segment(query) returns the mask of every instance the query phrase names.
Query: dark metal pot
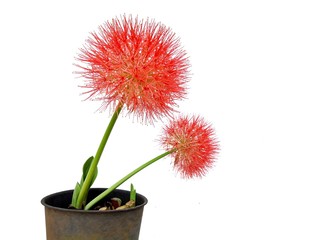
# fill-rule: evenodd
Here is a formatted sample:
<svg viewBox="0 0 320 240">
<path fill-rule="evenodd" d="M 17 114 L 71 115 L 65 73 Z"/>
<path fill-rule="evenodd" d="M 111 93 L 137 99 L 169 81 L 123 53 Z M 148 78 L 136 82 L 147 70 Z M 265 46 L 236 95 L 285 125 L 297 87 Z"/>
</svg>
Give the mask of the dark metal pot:
<svg viewBox="0 0 320 240">
<path fill-rule="evenodd" d="M 137 193 L 136 200 L 136 207 L 123 210 L 111 210 L 107 211 L 89 210 L 83 210 L 67 209 L 71 201 L 73 190 L 69 190 L 52 194 L 43 198 L 41 202 L 45 207 L 45 215 L 47 240 L 138 240 L 144 207 L 147 203 L 147 198 Z M 130 192 L 123 190 L 115 190 L 106 198 L 119 197 L 124 203 L 130 200 Z M 94 188 L 89 190 L 88 201 L 89 201 L 106 189 L 100 188 Z"/>
</svg>

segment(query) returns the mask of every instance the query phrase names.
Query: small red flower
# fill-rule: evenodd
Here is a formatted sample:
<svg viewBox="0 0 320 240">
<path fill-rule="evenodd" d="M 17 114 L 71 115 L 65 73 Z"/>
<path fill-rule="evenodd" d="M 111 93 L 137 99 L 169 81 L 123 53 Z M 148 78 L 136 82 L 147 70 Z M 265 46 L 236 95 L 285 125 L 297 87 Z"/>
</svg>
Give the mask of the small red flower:
<svg viewBox="0 0 320 240">
<path fill-rule="evenodd" d="M 208 169 L 211 168 L 219 150 L 219 146 L 215 136 L 214 129 L 201 118 L 197 116 L 190 117 L 180 117 L 171 121 L 164 129 L 164 135 L 160 141 L 167 151 L 176 150 L 172 153 L 174 157 L 174 167 L 184 178 L 200 177 L 204 176 Z"/>
<path fill-rule="evenodd" d="M 172 31 L 161 23 L 157 23 L 153 20 L 139 20 L 138 17 L 134 18 L 124 16 L 119 19 L 117 18 L 100 26 L 98 31 L 91 34 L 77 58 L 80 63 L 75 65 L 81 69 L 75 73 L 79 74 L 86 79 L 84 87 L 89 89 L 85 93 L 89 94 L 88 98 L 103 101 L 102 108 L 112 107 L 114 111 L 118 104 L 124 105 L 129 112 L 143 119 L 150 120 L 164 116 L 170 116 L 170 112 L 174 110 L 175 101 L 184 98 L 189 74 L 189 62 L 185 52 L 180 46 L 179 40 Z"/>
</svg>

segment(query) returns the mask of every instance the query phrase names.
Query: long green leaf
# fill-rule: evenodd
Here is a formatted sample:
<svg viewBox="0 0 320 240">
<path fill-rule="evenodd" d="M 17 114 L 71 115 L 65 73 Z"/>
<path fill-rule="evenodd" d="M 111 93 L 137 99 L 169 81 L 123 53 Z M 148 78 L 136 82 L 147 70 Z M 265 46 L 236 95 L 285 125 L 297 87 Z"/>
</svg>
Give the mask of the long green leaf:
<svg viewBox="0 0 320 240">
<path fill-rule="evenodd" d="M 94 158 L 92 155 L 90 158 L 89 157 L 85 163 L 84 162 L 83 169 L 83 175 L 82 175 L 80 184 L 82 188 L 83 183 L 85 180 L 89 171 L 90 166 Z M 90 184 L 90 186 L 93 184 L 98 174 L 98 170 L 97 167 L 94 173 L 94 175 Z"/>
<path fill-rule="evenodd" d="M 76 205 L 77 200 L 80 190 L 80 185 L 77 181 L 77 183 L 74 189 L 73 193 L 71 206 L 75 207 Z"/>
<path fill-rule="evenodd" d="M 86 178 L 91 164 L 94 158 L 95 157 L 91 156 L 85 162 L 82 169 L 82 174 L 81 179 L 79 184 L 78 181 L 73 192 L 72 201 L 71 206 L 76 207 L 77 202 L 78 198 L 79 195 L 84 182 Z M 93 178 L 90 185 L 90 186 L 92 185 L 96 178 L 98 173 L 98 169 L 96 167 L 96 172 L 95 170 Z M 85 196 L 84 200 L 86 203 L 86 198 Z"/>
</svg>

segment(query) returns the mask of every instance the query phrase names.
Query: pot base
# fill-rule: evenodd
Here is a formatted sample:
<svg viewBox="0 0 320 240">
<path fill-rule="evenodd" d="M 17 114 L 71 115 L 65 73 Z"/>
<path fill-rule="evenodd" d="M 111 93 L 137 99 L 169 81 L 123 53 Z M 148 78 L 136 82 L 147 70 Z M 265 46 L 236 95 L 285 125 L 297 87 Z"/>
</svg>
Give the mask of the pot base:
<svg viewBox="0 0 320 240">
<path fill-rule="evenodd" d="M 143 195 L 137 194 L 136 199 L 136 207 L 123 210 L 114 210 L 104 211 L 67 209 L 71 201 L 73 190 L 69 190 L 50 195 L 42 199 L 41 202 L 45 207 L 46 230 L 47 240 L 138 240 L 140 231 L 144 205 L 147 205 L 147 200 Z M 131 192 L 123 190 L 115 190 L 110 195 L 109 193 L 108 198 L 117 197 L 121 199 L 125 202 L 129 201 Z M 100 188 L 94 188 L 89 190 L 88 201 L 89 201 L 106 189 Z"/>
</svg>

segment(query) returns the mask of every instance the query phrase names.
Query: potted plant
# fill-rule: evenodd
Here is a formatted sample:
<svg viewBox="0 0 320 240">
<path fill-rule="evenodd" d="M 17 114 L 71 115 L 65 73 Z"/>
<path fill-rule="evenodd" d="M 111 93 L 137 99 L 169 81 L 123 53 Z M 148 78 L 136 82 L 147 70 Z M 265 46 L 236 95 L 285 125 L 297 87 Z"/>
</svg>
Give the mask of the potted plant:
<svg viewBox="0 0 320 240">
<path fill-rule="evenodd" d="M 219 146 L 212 126 L 199 116 L 193 115 L 178 115 L 176 108 L 176 101 L 185 98 L 186 92 L 186 85 L 190 79 L 190 64 L 186 53 L 180 45 L 180 41 L 170 29 L 162 24 L 150 19 L 142 20 L 124 15 L 105 23 L 99 27 L 97 32 L 93 32 L 79 52 L 76 58 L 77 75 L 85 80 L 82 86 L 89 99 L 102 101 L 101 110 L 108 109 L 114 112 L 112 116 L 95 155 L 87 159 L 83 165 L 82 175 L 80 180 L 73 189 L 52 194 L 43 198 L 41 201 L 45 208 L 47 240 L 72 239 L 138 239 L 143 211 L 147 198 L 137 193 L 133 184 L 128 191 L 117 189 L 121 184 L 151 164 L 168 156 L 172 156 L 174 168 L 185 178 L 201 177 L 211 168 L 219 150 Z M 104 189 L 91 187 L 97 176 L 98 172 L 97 167 L 109 137 L 119 116 L 122 112 L 135 117 L 143 123 L 153 123 L 158 119 L 167 119 L 168 123 L 164 128 L 160 139 L 164 152 L 138 167 L 115 183 Z"/>
</svg>

